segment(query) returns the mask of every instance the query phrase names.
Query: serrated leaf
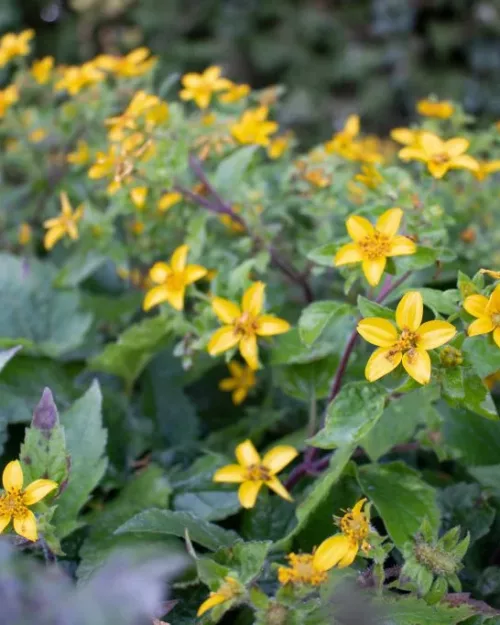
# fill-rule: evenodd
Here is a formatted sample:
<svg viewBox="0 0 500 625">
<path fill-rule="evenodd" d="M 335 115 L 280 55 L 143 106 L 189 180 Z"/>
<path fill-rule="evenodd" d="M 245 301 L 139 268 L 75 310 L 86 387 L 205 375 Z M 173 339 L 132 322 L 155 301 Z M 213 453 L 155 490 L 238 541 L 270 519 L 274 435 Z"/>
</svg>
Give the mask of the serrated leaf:
<svg viewBox="0 0 500 625">
<path fill-rule="evenodd" d="M 337 243 L 328 243 L 330 244 L 323 245 L 310 251 L 307 255 L 308 259 L 315 263 L 323 266 L 332 267 L 334 266 L 334 258 L 339 246 Z"/>
<path fill-rule="evenodd" d="M 439 494 L 439 503 L 442 510 L 442 514 L 443 530 L 458 526 L 467 530 L 470 534 L 470 542 L 471 544 L 487 534 L 492 524 L 495 517 L 495 511 L 488 503 L 482 495 L 479 484 L 470 484 L 461 482 L 450 486 L 441 490 Z"/>
<path fill-rule="evenodd" d="M 383 520 L 388 533 L 396 545 L 400 548 L 413 537 L 426 517 L 433 528 L 437 529 L 439 522 L 439 512 L 436 501 L 436 491 L 421 479 L 417 473 L 401 462 L 396 462 L 384 465 L 371 464 L 358 467 L 358 479 L 363 492 L 375 506 Z"/>
<path fill-rule="evenodd" d="M 213 181 L 215 189 L 223 195 L 228 194 L 236 188 L 240 183 L 246 171 L 250 165 L 258 146 L 256 144 L 239 148 L 220 162 L 216 170 Z"/>
<path fill-rule="evenodd" d="M 284 393 L 290 396 L 303 401 L 310 401 L 312 396 L 318 399 L 326 398 L 328 395 L 333 375 L 339 363 L 339 358 L 334 355 L 306 364 L 294 364 L 282 367 L 277 372 L 278 379 L 277 383 Z"/>
<path fill-rule="evenodd" d="M 102 424 L 102 397 L 99 385 L 95 380 L 86 393 L 72 405 L 70 409 L 61 415 L 61 422 L 65 431 L 67 448 L 70 460 L 70 472 L 66 486 L 58 501 L 58 507 L 54 516 L 54 523 L 57 527 L 58 537 L 63 538 L 79 526 L 77 519 L 79 513 L 87 502 L 93 490 L 100 482 L 106 470 L 107 464 L 105 453 L 107 433 Z"/>
<path fill-rule="evenodd" d="M 359 295 L 357 301 L 358 307 L 363 317 L 379 317 L 395 321 L 395 312 L 389 308 L 370 300 L 363 296 Z"/>
<path fill-rule="evenodd" d="M 500 350 L 497 345 L 493 342 L 491 336 L 485 336 L 467 337 L 462 346 L 462 350 L 465 354 L 479 376 L 483 378 L 500 370 Z"/>
<path fill-rule="evenodd" d="M 214 551 L 220 548 L 233 546 L 236 541 L 240 539 L 237 533 L 231 530 L 227 530 L 187 512 L 156 509 L 142 511 L 115 530 L 116 535 L 131 533 L 140 534 L 172 535 L 183 538 L 186 530 L 188 531 L 190 539 L 194 542 Z"/>
<path fill-rule="evenodd" d="M 410 596 L 401 597 L 396 599 L 394 596 L 388 595 L 375 600 L 376 605 L 387 612 L 386 620 L 397 625 L 452 625 L 460 622 L 472 616 L 474 612 L 471 607 L 464 605 L 454 607 L 445 603 L 430 606 L 422 599 Z"/>
<path fill-rule="evenodd" d="M 308 442 L 313 446 L 328 449 L 357 444 L 359 440 L 368 433 L 382 415 L 387 394 L 382 386 L 366 382 L 354 382 L 345 385 L 334 400 L 328 406 L 324 427 Z"/>
<path fill-rule="evenodd" d="M 441 291 L 436 289 L 426 288 L 415 289 L 423 296 L 424 305 L 431 309 L 436 315 L 441 314 L 447 316 L 451 315 L 457 312 L 458 308 L 459 294 L 457 290 L 453 289 L 445 291 Z"/>
<path fill-rule="evenodd" d="M 467 466 L 497 464 L 500 457 L 500 428 L 498 422 L 482 418 L 471 411 L 455 409 L 446 413 L 446 417 L 443 430 L 445 442 L 460 452 L 462 460 Z"/>
<path fill-rule="evenodd" d="M 310 346 L 321 337 L 323 333 L 329 326 L 333 325 L 340 319 L 349 315 L 355 315 L 355 310 L 351 306 L 345 303 L 327 300 L 314 302 L 308 306 L 303 310 L 298 323 L 299 334 L 303 343 Z"/>
</svg>

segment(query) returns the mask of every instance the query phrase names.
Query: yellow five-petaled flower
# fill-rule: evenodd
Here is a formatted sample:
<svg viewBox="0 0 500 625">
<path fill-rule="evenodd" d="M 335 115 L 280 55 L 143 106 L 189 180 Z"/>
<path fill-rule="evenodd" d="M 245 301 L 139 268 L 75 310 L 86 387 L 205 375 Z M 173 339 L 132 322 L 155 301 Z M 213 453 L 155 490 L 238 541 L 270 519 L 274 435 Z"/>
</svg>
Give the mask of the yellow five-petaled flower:
<svg viewBox="0 0 500 625">
<path fill-rule="evenodd" d="M 209 596 L 200 606 L 197 612 L 197 616 L 199 617 L 209 610 L 216 606 L 230 601 L 236 598 L 243 593 L 244 590 L 240 583 L 234 578 L 230 576 L 226 576 L 224 579 L 224 583 L 220 585 L 220 586 L 216 592 L 211 592 Z"/>
<path fill-rule="evenodd" d="M 431 362 L 427 351 L 439 347 L 452 339 L 456 333 L 456 328 L 450 323 L 440 320 L 429 321 L 422 324 L 423 312 L 423 300 L 421 294 L 415 291 L 410 291 L 403 296 L 396 309 L 396 321 L 397 327 L 387 319 L 375 317 L 362 319 L 358 324 L 357 331 L 365 340 L 378 347 L 368 360 L 365 371 L 366 379 L 372 382 L 386 375 L 396 368 L 401 362 L 407 373 L 420 384 L 425 384 L 429 382 L 431 373 Z"/>
<path fill-rule="evenodd" d="M 315 554 L 305 553 L 299 554 L 291 553 L 286 556 L 290 566 L 286 567 L 281 565 L 278 569 L 278 579 L 281 584 L 306 584 L 316 586 L 320 585 L 327 580 L 327 576 L 326 571 L 320 569 L 315 565 L 314 560 Z"/>
<path fill-rule="evenodd" d="M 403 255 L 410 255 L 416 253 L 416 244 L 406 236 L 397 234 L 404 212 L 398 208 L 392 208 L 383 213 L 379 218 L 374 227 L 366 218 L 359 216 L 352 216 L 347 219 L 346 226 L 353 243 L 346 244 L 339 249 L 334 260 L 335 266 L 361 262 L 363 272 L 370 285 L 375 286 L 379 283 L 385 268 L 388 257 Z"/>
<path fill-rule="evenodd" d="M 248 394 L 249 389 L 253 388 L 256 383 L 255 371 L 246 364 L 244 365 L 234 360 L 228 363 L 228 366 L 231 376 L 220 381 L 219 384 L 219 389 L 228 392 L 232 392 L 232 400 L 235 405 L 239 405 L 244 401 Z"/>
<path fill-rule="evenodd" d="M 297 457 L 298 453 L 294 447 L 283 445 L 276 446 L 265 454 L 262 459 L 250 440 L 247 440 L 237 446 L 235 452 L 238 463 L 227 465 L 217 470 L 213 478 L 215 482 L 239 483 L 238 497 L 241 504 L 244 508 L 253 508 L 261 488 L 264 484 L 285 500 L 292 501 L 291 495 L 276 476 L 282 470 Z"/>
<path fill-rule="evenodd" d="M 267 120 L 269 111 L 267 107 L 263 106 L 246 110 L 238 121 L 230 126 L 232 136 L 241 144 L 255 144 L 265 146 L 270 145 L 270 135 L 274 134 L 278 129 L 278 123 Z"/>
<path fill-rule="evenodd" d="M 367 540 L 370 532 L 369 514 L 362 510 L 367 499 L 364 498 L 357 502 L 352 510 L 347 511 L 342 518 L 337 520 L 342 532 L 327 539 L 319 546 L 314 555 L 313 564 L 316 569 L 320 571 L 326 571 L 336 566 L 339 568 L 344 568 L 352 564 L 360 549 L 365 553 L 369 551 L 370 546 Z"/>
<path fill-rule="evenodd" d="M 471 295 L 464 300 L 464 307 L 467 312 L 477 319 L 468 327 L 468 336 L 474 336 L 493 332 L 493 339 L 497 346 L 500 347 L 500 285 L 497 285 L 489 298 L 480 294 Z"/>
<path fill-rule="evenodd" d="M 57 483 L 47 479 L 39 479 L 34 481 L 23 490 L 23 474 L 21 464 L 16 460 L 8 463 L 3 472 L 2 478 L 4 494 L 0 495 L 0 533 L 4 531 L 12 519 L 14 531 L 21 536 L 33 542 L 38 539 L 37 525 L 35 516 L 29 507 L 41 501 L 44 497 L 57 488 Z"/>
<path fill-rule="evenodd" d="M 257 336 L 270 336 L 284 333 L 290 329 L 289 323 L 283 319 L 270 315 L 262 315 L 264 300 L 265 283 L 256 282 L 244 293 L 241 304 L 241 308 L 236 304 L 226 299 L 215 296 L 212 300 L 212 308 L 217 316 L 225 325 L 213 334 L 208 344 L 208 351 L 213 357 L 238 345 L 240 354 L 252 369 L 258 369 L 259 365 L 258 354 Z"/>
<path fill-rule="evenodd" d="M 172 255 L 169 264 L 162 262 L 155 263 L 149 272 L 149 278 L 158 285 L 150 289 L 147 293 L 144 300 L 143 307 L 146 311 L 162 303 L 167 302 L 175 309 L 179 311 L 184 309 L 185 290 L 187 286 L 204 277 L 208 271 L 205 267 L 198 265 L 187 265 L 187 257 L 189 249 L 188 245 L 184 244 L 177 248 Z"/>
<path fill-rule="evenodd" d="M 74 240 L 78 239 L 78 231 L 77 224 L 83 215 L 83 206 L 79 206 L 73 211 L 66 192 L 62 192 L 60 195 L 61 206 L 62 208 L 60 216 L 45 221 L 43 225 L 47 230 L 44 239 L 44 243 L 45 249 L 50 250 L 55 246 L 58 241 L 67 235 Z"/>
<path fill-rule="evenodd" d="M 229 80 L 221 77 L 221 68 L 217 66 L 211 66 L 205 70 L 202 74 L 192 73 L 185 74 L 182 78 L 182 84 L 184 88 L 180 92 L 180 98 L 185 101 L 194 100 L 197 106 L 201 109 L 205 109 L 209 106 L 212 96 L 216 92 L 223 91 L 229 89 L 232 84 Z"/>
</svg>

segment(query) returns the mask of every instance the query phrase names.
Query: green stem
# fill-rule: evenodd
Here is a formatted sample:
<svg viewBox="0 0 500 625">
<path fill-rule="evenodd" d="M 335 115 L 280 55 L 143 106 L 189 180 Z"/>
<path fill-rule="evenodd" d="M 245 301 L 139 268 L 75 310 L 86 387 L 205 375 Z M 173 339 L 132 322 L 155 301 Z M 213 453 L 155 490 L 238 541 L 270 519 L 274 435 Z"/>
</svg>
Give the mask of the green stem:
<svg viewBox="0 0 500 625">
<path fill-rule="evenodd" d="M 314 388 L 311 389 L 309 412 L 309 416 L 307 432 L 309 437 L 313 436 L 316 432 L 317 412 L 317 404 L 315 392 Z"/>
</svg>

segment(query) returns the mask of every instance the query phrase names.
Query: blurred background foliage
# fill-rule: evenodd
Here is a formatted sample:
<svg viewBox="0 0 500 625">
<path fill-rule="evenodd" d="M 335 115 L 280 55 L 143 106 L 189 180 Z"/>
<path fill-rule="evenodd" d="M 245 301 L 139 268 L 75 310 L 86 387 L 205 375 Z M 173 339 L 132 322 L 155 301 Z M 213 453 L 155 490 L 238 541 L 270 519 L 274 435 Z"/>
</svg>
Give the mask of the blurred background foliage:
<svg viewBox="0 0 500 625">
<path fill-rule="evenodd" d="M 350 112 L 360 112 L 365 130 L 385 133 L 392 127 L 412 121 L 416 100 L 429 94 L 460 101 L 468 111 L 490 121 L 500 118 L 500 0 L 0 0 L 0 32 L 31 27 L 37 31 L 37 57 L 52 53 L 60 63 L 78 63 L 100 52 L 124 52 L 139 45 L 148 45 L 161 59 L 158 81 L 168 74 L 202 69 L 213 63 L 221 64 L 231 80 L 250 83 L 254 88 L 280 83 L 287 88 L 281 122 L 294 128 L 311 141 L 322 139 L 341 125 Z"/>
</svg>

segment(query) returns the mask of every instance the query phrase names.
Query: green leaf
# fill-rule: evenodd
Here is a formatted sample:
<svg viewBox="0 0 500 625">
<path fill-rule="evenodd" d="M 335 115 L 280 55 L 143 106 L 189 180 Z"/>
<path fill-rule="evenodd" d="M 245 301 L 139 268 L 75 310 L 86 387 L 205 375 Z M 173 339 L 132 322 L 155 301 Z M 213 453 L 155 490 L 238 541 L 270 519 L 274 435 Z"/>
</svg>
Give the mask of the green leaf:
<svg viewBox="0 0 500 625">
<path fill-rule="evenodd" d="M 462 346 L 462 350 L 467 356 L 470 362 L 479 376 L 483 378 L 499 370 L 500 370 L 500 350 L 497 345 L 493 342 L 491 336 L 479 336 L 466 338 Z"/>
<path fill-rule="evenodd" d="M 313 262 L 319 265 L 330 267 L 330 268 L 334 266 L 334 258 L 337 251 L 340 245 L 336 243 L 328 243 L 330 244 L 323 245 L 310 251 L 307 255 L 307 258 Z"/>
<path fill-rule="evenodd" d="M 302 313 L 298 323 L 299 334 L 303 343 L 310 346 L 319 339 L 325 330 L 330 326 L 335 325 L 338 320 L 349 315 L 355 316 L 355 309 L 349 305 L 345 303 L 327 300 L 314 302 L 305 308 Z"/>
<path fill-rule="evenodd" d="M 326 417 L 325 426 L 308 442 L 313 446 L 323 449 L 331 449 L 344 446 L 357 444 L 360 439 L 368 433 L 382 415 L 387 394 L 382 386 L 366 382 L 354 382 L 345 385 L 334 400 L 328 405 Z"/>
<path fill-rule="evenodd" d="M 322 399 L 328 396 L 332 378 L 340 360 L 336 355 L 332 355 L 320 360 L 307 364 L 294 364 L 282 367 L 276 371 L 278 377 L 277 384 L 287 395 L 303 401 L 310 401 L 312 394 L 317 399 Z"/>
<path fill-rule="evenodd" d="M 333 452 L 328 469 L 316 480 L 301 502 L 298 506 L 296 511 L 297 523 L 291 532 L 273 545 L 273 550 L 285 549 L 290 545 L 291 539 L 301 532 L 313 515 L 318 506 L 320 506 L 329 495 L 332 488 L 340 478 L 345 468 L 351 457 L 355 447 L 351 445 L 347 445 Z"/>
<path fill-rule="evenodd" d="M 131 545 L 138 546 L 139 538 L 126 535 L 115 536 L 114 532 L 129 519 L 147 508 L 156 507 L 166 508 L 171 490 L 162 470 L 153 464 L 143 471 L 129 480 L 118 496 L 107 503 L 103 509 L 89 519 L 90 532 L 80 551 L 80 562 L 77 574 L 80 581 L 87 581 L 95 570 L 100 567 L 114 549 L 122 549 Z M 155 540 L 153 538 L 142 541 L 142 546 L 163 543 L 165 538 Z"/>
<path fill-rule="evenodd" d="M 213 183 L 215 188 L 220 194 L 229 196 L 241 183 L 243 176 L 250 165 L 258 146 L 254 145 L 250 145 L 239 148 L 220 162 L 215 173 Z"/>
<path fill-rule="evenodd" d="M 462 483 L 455 484 L 443 489 L 439 493 L 439 503 L 442 510 L 442 516 L 443 530 L 445 531 L 456 526 L 466 529 L 470 534 L 470 538 L 471 544 L 487 534 L 492 524 L 495 517 L 495 511 L 488 503 L 482 495 L 480 486 L 477 484 Z"/>
<path fill-rule="evenodd" d="M 0 350 L 0 373 L 8 362 L 22 349 L 22 345 L 18 345 L 6 350 Z"/>
<path fill-rule="evenodd" d="M 56 481 L 61 488 L 68 475 L 69 464 L 64 431 L 60 424 L 58 412 L 50 389 L 45 388 L 39 402 L 34 411 L 31 425 L 25 432 L 25 439 L 20 451 L 20 459 L 23 466 L 23 473 L 26 484 L 42 477 Z"/>
<path fill-rule="evenodd" d="M 424 518 L 427 518 L 432 527 L 437 529 L 439 522 L 439 512 L 436 502 L 436 491 L 421 479 L 417 473 L 401 462 L 396 462 L 384 465 L 371 464 L 359 467 L 358 474 L 359 483 L 365 494 L 374 504 L 383 520 L 388 533 L 395 544 L 400 548 L 413 537 L 419 528 Z"/>
<path fill-rule="evenodd" d="M 440 257 L 441 250 L 437 249 L 424 247 L 419 245 L 415 254 L 401 257 L 397 259 L 398 266 L 405 271 L 412 270 L 419 270 L 434 264 Z"/>
<path fill-rule="evenodd" d="M 375 600 L 375 605 L 388 612 L 384 620 L 398 625 L 453 625 L 466 619 L 473 615 L 473 611 L 471 607 L 464 605 L 453 607 L 446 603 L 440 603 L 436 605 L 429 605 L 422 599 L 411 596 L 406 596 L 397 598 L 393 595 L 387 594 L 381 598 Z"/>
<path fill-rule="evenodd" d="M 479 376 L 469 369 L 466 369 L 464 373 L 464 397 L 463 402 L 466 408 L 480 415 L 489 419 L 498 420 L 499 416 L 494 402 L 488 389 Z"/>
<path fill-rule="evenodd" d="M 240 541 L 232 546 L 217 553 L 217 559 L 220 563 L 229 567 L 233 570 L 238 571 L 238 578 L 243 584 L 247 584 L 255 579 L 261 573 L 271 546 L 271 541 L 260 541 L 244 542 Z"/>
<path fill-rule="evenodd" d="M 431 309 L 436 315 L 441 314 L 447 316 L 457 313 L 458 308 L 459 294 L 457 290 L 453 289 L 445 291 L 441 291 L 436 289 L 426 288 L 415 289 L 423 296 L 424 305 Z"/>
<path fill-rule="evenodd" d="M 90 276 L 107 261 L 107 257 L 93 250 L 77 251 L 65 264 L 54 279 L 54 286 L 61 288 L 76 287 L 82 282 Z"/>
<path fill-rule="evenodd" d="M 152 358 L 168 341 L 171 336 L 171 329 L 168 320 L 161 316 L 157 316 L 140 322 L 131 326 L 120 335 L 117 342 L 106 346 L 103 351 L 89 362 L 90 369 L 113 374 L 123 378 L 131 386 Z"/>
<path fill-rule="evenodd" d="M 381 305 L 363 296 L 359 295 L 357 301 L 358 307 L 363 317 L 379 317 L 395 321 L 395 312 L 389 308 Z"/>
<path fill-rule="evenodd" d="M 227 530 L 187 512 L 156 509 L 150 509 L 140 513 L 130 519 L 115 531 L 117 535 L 129 533 L 171 535 L 183 538 L 187 530 L 190 540 L 214 551 L 224 547 L 231 547 L 239 538 L 238 534 L 231 530 Z"/>
<path fill-rule="evenodd" d="M 495 465 L 500 457 L 500 425 L 495 421 L 485 419 L 469 411 L 456 409 L 445 412 L 446 416 L 443 429 L 445 443 L 456 449 L 461 455 L 462 461 L 467 465 Z"/>
<path fill-rule="evenodd" d="M 496 465 L 482 466 L 469 467 L 468 471 L 483 487 L 495 490 L 495 491 L 500 490 L 500 464 Z"/>
<path fill-rule="evenodd" d="M 284 500 L 276 497 L 269 496 L 265 492 L 259 495 L 255 507 L 249 510 L 244 510 L 242 533 L 246 539 L 255 540 L 268 540 L 277 541 L 288 534 L 292 530 L 295 523 L 295 512 L 294 507 Z"/>
<path fill-rule="evenodd" d="M 100 482 L 106 470 L 107 464 L 105 453 L 107 433 L 102 424 L 102 397 L 99 385 L 95 380 L 86 393 L 72 405 L 70 409 L 61 415 L 61 422 L 65 429 L 67 447 L 70 458 L 70 471 L 68 481 L 64 491 L 58 499 L 58 507 L 54 516 L 54 523 L 57 527 L 58 537 L 63 538 L 79 526 L 77 519 L 79 513 L 87 502 L 93 490 Z"/>
<path fill-rule="evenodd" d="M 54 268 L 48 264 L 33 260 L 27 261 L 5 254 L 0 254 L 0 300 L 9 304 L 0 307 L 0 345 L 9 346 L 18 344 L 27 346 L 31 352 L 57 358 L 81 346 L 92 323 L 92 315 L 80 312 L 80 297 L 76 290 L 61 292 L 53 288 Z"/>
</svg>

